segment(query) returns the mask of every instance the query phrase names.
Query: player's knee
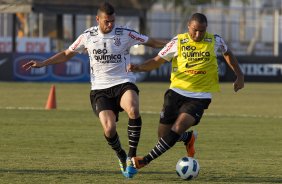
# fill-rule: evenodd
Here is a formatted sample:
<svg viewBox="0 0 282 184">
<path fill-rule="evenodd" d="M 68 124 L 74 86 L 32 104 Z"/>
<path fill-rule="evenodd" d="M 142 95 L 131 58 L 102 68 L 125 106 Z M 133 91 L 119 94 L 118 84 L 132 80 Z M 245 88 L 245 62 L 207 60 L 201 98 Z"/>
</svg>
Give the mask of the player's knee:
<svg viewBox="0 0 282 184">
<path fill-rule="evenodd" d="M 109 130 L 104 130 L 104 132 L 105 136 L 110 138 L 114 136 L 116 134 L 115 131 Z"/>
<path fill-rule="evenodd" d="M 129 117 L 129 118 L 134 119 L 138 118 L 140 116 L 139 111 L 140 110 L 136 107 L 133 106 L 129 108 L 127 112 Z"/>
<path fill-rule="evenodd" d="M 109 138 L 114 136 L 116 134 L 116 130 L 115 126 L 109 125 L 105 126 L 104 127 L 104 133 L 108 138 L 109 136 Z"/>
</svg>

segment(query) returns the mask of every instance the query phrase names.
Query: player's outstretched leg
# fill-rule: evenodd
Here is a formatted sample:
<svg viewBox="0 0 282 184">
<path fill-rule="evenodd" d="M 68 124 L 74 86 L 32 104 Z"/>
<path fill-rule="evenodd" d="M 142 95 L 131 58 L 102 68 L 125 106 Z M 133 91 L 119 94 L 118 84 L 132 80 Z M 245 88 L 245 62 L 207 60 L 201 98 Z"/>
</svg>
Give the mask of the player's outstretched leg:
<svg viewBox="0 0 282 184">
<path fill-rule="evenodd" d="M 134 157 L 131 159 L 133 164 L 136 169 L 139 169 L 147 165 L 148 163 L 144 157 Z"/>
<path fill-rule="evenodd" d="M 132 159 L 131 159 L 135 168 L 138 169 L 142 168 L 143 167 L 153 160 L 157 158 L 167 151 L 168 150 L 173 147 L 175 143 L 176 143 L 180 136 L 175 132 L 171 130 L 167 135 L 159 139 L 158 143 L 155 146 L 146 156 L 142 157 L 132 157 Z"/>
</svg>

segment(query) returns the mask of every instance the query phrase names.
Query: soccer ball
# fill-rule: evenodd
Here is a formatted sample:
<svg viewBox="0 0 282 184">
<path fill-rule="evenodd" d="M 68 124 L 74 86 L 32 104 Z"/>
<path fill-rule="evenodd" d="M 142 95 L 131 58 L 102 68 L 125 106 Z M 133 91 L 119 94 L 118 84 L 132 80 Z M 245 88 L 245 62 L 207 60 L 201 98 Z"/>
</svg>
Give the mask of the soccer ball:
<svg viewBox="0 0 282 184">
<path fill-rule="evenodd" d="M 188 157 L 186 156 L 180 159 L 179 159 L 176 165 L 176 172 L 179 177 L 185 180 L 190 180 L 197 177 L 199 173 L 200 167 L 200 166 L 197 160 L 191 157 Z"/>
</svg>

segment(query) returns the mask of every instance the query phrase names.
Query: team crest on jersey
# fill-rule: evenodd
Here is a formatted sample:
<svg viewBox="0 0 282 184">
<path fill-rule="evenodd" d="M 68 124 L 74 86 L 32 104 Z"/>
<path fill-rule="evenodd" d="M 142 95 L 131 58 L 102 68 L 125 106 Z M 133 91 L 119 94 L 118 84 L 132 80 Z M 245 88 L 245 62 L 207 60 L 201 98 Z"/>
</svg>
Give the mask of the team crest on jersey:
<svg viewBox="0 0 282 184">
<path fill-rule="evenodd" d="M 121 44 L 120 37 L 115 36 L 113 40 L 114 40 L 114 44 L 117 46 L 120 46 Z"/>
<path fill-rule="evenodd" d="M 180 43 L 183 44 L 188 42 L 190 40 L 186 38 L 187 39 L 184 39 L 180 40 Z"/>
<path fill-rule="evenodd" d="M 123 28 L 116 28 L 115 31 L 115 35 L 123 35 Z"/>
</svg>

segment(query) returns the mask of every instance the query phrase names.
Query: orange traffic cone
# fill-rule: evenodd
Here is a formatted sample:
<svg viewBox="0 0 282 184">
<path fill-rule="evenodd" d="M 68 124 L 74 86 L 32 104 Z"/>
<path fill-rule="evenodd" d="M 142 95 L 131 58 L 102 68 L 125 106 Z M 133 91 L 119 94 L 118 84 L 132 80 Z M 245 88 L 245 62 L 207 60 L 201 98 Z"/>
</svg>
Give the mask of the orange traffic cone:
<svg viewBox="0 0 282 184">
<path fill-rule="evenodd" d="M 55 89 L 55 85 L 52 85 L 49 93 L 48 99 L 46 103 L 45 109 L 48 110 L 52 109 L 56 109 L 56 98 Z"/>
</svg>

